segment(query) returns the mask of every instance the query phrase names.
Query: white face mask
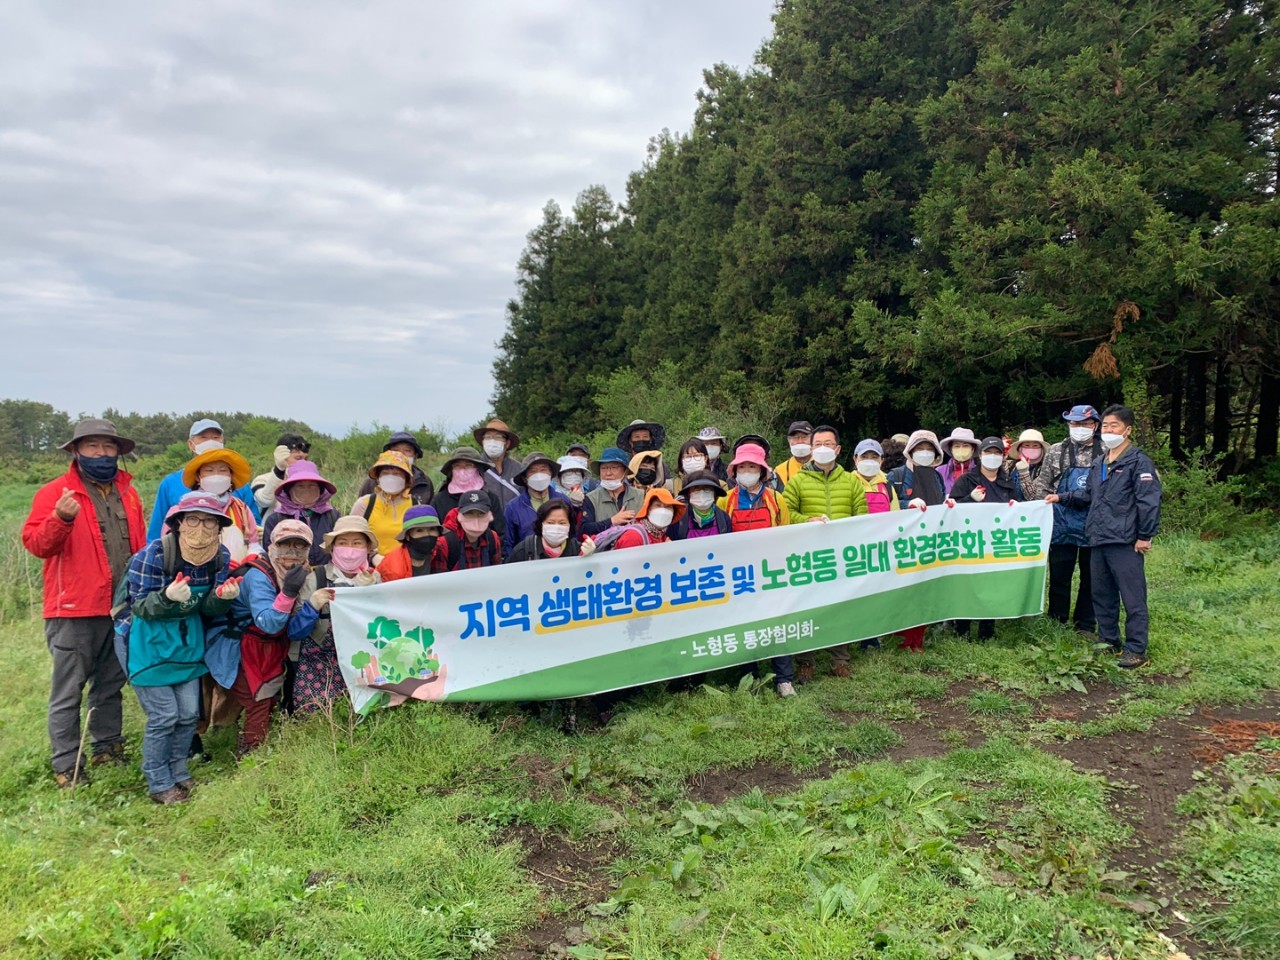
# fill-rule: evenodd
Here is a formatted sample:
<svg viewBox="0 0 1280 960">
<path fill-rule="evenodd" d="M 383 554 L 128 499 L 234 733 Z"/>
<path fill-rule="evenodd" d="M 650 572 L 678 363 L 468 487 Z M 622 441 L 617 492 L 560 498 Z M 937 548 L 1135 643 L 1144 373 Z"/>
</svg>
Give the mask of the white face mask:
<svg viewBox="0 0 1280 960">
<path fill-rule="evenodd" d="M 529 489 L 539 493 L 546 491 L 549 487 L 551 483 L 551 478 L 550 474 L 543 473 L 527 474 L 526 482 Z"/>
<path fill-rule="evenodd" d="M 797 443 L 789 445 L 792 456 L 798 459 L 803 459 L 809 457 L 812 452 L 812 446 L 808 443 Z"/>
<path fill-rule="evenodd" d="M 407 483 L 405 477 L 398 472 L 393 473 L 387 472 L 379 476 L 378 481 L 378 487 L 384 493 L 390 496 L 394 496 L 400 494 L 405 488 Z"/>
<path fill-rule="evenodd" d="M 1003 462 L 1003 456 L 997 453 L 982 454 L 981 459 L 982 467 L 988 470 L 995 470 L 999 469 Z"/>
<path fill-rule="evenodd" d="M 820 465 L 827 465 L 833 463 L 836 459 L 838 454 L 836 449 L 828 447 L 818 447 L 813 450 L 812 458 Z"/>
<path fill-rule="evenodd" d="M 615 492 L 621 488 L 623 484 L 622 479 L 601 479 L 601 487 L 607 491 L 611 492 Z"/>
<path fill-rule="evenodd" d="M 748 489 L 755 486 L 760 482 L 761 474 L 759 471 L 751 471 L 740 469 L 736 473 L 736 481 L 740 487 Z"/>
<path fill-rule="evenodd" d="M 209 475 L 200 479 L 199 486 L 201 490 L 215 496 L 221 496 L 225 494 L 230 490 L 232 483 L 232 477 L 225 475 Z"/>
<path fill-rule="evenodd" d="M 1085 443 L 1092 439 L 1094 432 L 1092 428 L 1080 426 L 1074 426 L 1069 428 L 1070 439 L 1077 443 Z"/>
<path fill-rule="evenodd" d="M 1101 433 L 1101 440 L 1105 448 L 1109 450 L 1113 450 L 1123 444 L 1127 438 L 1124 434 L 1108 433 Z"/>
<path fill-rule="evenodd" d="M 687 474 L 697 471 L 706 469 L 707 461 L 704 457 L 686 457 L 681 460 L 682 471 Z"/>
<path fill-rule="evenodd" d="M 197 455 L 213 450 L 224 449 L 224 441 L 211 439 L 200 442 L 194 446 L 194 453 Z"/>
<path fill-rule="evenodd" d="M 875 476 L 880 472 L 881 466 L 881 461 L 871 458 L 857 460 L 856 469 L 865 478 L 869 479 Z"/>
<path fill-rule="evenodd" d="M 700 489 L 691 492 L 689 497 L 690 503 L 693 507 L 701 511 L 706 511 L 714 505 L 716 497 L 713 491 Z"/>
<path fill-rule="evenodd" d="M 542 535 L 544 540 L 549 544 L 553 546 L 558 546 L 567 541 L 569 534 L 570 528 L 568 524 L 544 524 L 542 528 Z"/>
<path fill-rule="evenodd" d="M 582 486 L 585 481 L 585 475 L 577 471 L 570 471 L 561 474 L 560 481 L 562 486 L 569 488 L 574 488 Z"/>
<path fill-rule="evenodd" d="M 650 508 L 647 514 L 647 518 L 652 525 L 660 529 L 664 529 L 669 526 L 674 516 L 674 512 L 670 507 L 662 506 L 655 506 Z"/>
<path fill-rule="evenodd" d="M 707 444 L 707 449 L 708 457 L 713 460 L 719 457 L 722 449 L 719 444 Z"/>
<path fill-rule="evenodd" d="M 491 459 L 495 459 L 501 456 L 506 452 L 507 446 L 505 442 L 501 440 L 490 440 L 483 441 L 482 446 L 485 454 Z"/>
<path fill-rule="evenodd" d="M 931 466 L 935 460 L 935 454 L 933 450 L 928 448 L 918 449 L 912 453 L 912 460 L 916 465 L 923 466 Z"/>
</svg>

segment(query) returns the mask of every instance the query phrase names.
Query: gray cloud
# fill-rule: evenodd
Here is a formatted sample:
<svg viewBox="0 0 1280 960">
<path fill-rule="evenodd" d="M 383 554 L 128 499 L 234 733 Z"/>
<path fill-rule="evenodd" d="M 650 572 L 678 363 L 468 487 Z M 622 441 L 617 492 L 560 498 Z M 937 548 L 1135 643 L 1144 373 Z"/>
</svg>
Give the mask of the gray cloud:
<svg viewBox="0 0 1280 960">
<path fill-rule="evenodd" d="M 659 130 L 688 128 L 703 68 L 721 60 L 746 67 L 770 26 L 771 0 L 715 0 L 703 3 L 498 2 L 452 6 L 392 0 L 365 4 L 212 2 L 47 4 L 10 2 L 0 46 L 0 328 L 4 330 L 3 395 L 40 399 L 70 410 L 230 407 L 298 417 L 331 431 L 378 419 L 464 426 L 485 412 L 492 387 L 489 368 L 523 241 L 550 197 L 567 207 L 581 188 L 603 182 L 616 197 Z M 336 379 L 365 384 L 365 389 L 331 389 Z"/>
</svg>

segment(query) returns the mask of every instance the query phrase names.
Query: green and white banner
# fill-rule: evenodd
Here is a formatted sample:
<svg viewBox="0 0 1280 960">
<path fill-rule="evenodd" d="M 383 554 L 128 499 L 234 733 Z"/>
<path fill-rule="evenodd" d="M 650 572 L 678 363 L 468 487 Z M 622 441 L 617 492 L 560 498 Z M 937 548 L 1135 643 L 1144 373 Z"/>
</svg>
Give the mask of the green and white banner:
<svg viewBox="0 0 1280 960">
<path fill-rule="evenodd" d="M 411 699 L 462 701 L 537 700 L 582 696 L 845 643 L 949 619 L 1011 618 L 1039 614 L 1042 608 L 1053 508 L 1038 501 L 1018 504 L 980 504 L 913 510 L 667 543 L 579 558 L 555 559 L 421 577 L 371 587 L 342 589 L 330 606 L 339 660 L 356 708 L 361 712 Z"/>
</svg>

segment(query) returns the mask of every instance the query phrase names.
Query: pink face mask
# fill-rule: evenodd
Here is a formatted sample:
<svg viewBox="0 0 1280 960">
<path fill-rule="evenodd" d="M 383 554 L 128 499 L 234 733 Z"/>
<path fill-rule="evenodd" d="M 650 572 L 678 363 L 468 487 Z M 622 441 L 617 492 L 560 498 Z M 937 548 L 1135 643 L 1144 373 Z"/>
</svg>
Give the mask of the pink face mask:
<svg viewBox="0 0 1280 960">
<path fill-rule="evenodd" d="M 460 515 L 459 522 L 464 532 L 473 536 L 477 536 L 485 532 L 488 528 L 490 524 L 490 514 L 483 514 L 468 513 Z"/>
<path fill-rule="evenodd" d="M 349 546 L 336 546 L 331 553 L 335 566 L 345 574 L 352 575 L 359 573 L 368 567 L 368 552 L 366 548 Z"/>
<path fill-rule="evenodd" d="M 1034 447 L 1026 447 L 1021 449 L 1022 457 L 1029 462 L 1036 462 L 1040 460 L 1043 454 L 1042 448 Z"/>
<path fill-rule="evenodd" d="M 451 481 L 455 483 L 464 484 L 470 484 L 477 478 L 478 474 L 477 468 L 473 466 L 460 464 L 455 464 L 451 474 Z"/>
</svg>

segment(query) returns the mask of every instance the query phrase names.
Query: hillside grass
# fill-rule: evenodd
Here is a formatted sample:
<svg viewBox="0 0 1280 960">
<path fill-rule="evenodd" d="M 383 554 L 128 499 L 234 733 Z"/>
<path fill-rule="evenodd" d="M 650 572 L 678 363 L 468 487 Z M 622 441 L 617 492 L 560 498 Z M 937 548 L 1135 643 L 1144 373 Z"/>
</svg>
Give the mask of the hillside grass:
<svg viewBox="0 0 1280 960">
<path fill-rule="evenodd" d="M 782 702 L 759 683 L 724 675 L 689 693 L 648 692 L 623 707 L 610 725 L 572 737 L 512 706 L 413 705 L 355 724 L 347 713 L 277 724 L 268 748 L 236 764 L 231 730 L 209 736 L 214 762 L 193 768 L 201 786 L 189 805 L 164 808 L 149 803 L 137 764 L 142 715 L 126 691 L 126 729 L 134 759 L 127 768 L 97 768 L 89 788 L 59 792 L 49 776 L 45 724 L 48 666 L 40 621 L 19 606 L 0 625 L 0 953 L 17 958 L 360 958 L 517 956 L 530 931 L 563 922 L 563 957 L 739 958 L 1168 956 L 1156 918 L 1142 909 L 1109 861 L 1135 834 L 1112 807 L 1113 785 L 1044 749 L 1060 739 L 1125 736 L 1202 705 L 1250 703 L 1280 685 L 1280 566 L 1274 530 L 1210 543 L 1182 535 L 1162 538 L 1150 561 L 1153 668 L 1135 677 L 1098 658 L 1071 632 L 1038 619 L 1002 623 L 994 643 L 965 642 L 933 630 L 918 658 L 887 649 L 856 658 L 852 680 L 822 679 Z M 1246 958 L 1279 956 L 1280 781 L 1251 755 L 1228 763 L 1229 778 L 1208 778 L 1181 801 L 1187 827 L 1169 856 L 1180 872 L 1213 895 L 1190 921 L 1199 939 Z M 895 762 L 890 755 L 957 683 L 966 712 L 939 755 Z M 1081 687 L 1111 689 L 1108 711 L 1086 719 L 1035 718 L 1035 704 Z M 727 769 L 773 771 L 773 784 L 715 802 L 699 800 L 699 783 Z M 528 858 L 535 835 L 593 855 L 572 872 L 537 868 Z M 29 502 L 30 491 L 0 490 L 6 541 Z M 8 573 L 28 564 L 6 553 L 0 562 Z"/>
</svg>

